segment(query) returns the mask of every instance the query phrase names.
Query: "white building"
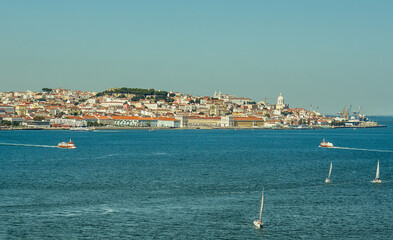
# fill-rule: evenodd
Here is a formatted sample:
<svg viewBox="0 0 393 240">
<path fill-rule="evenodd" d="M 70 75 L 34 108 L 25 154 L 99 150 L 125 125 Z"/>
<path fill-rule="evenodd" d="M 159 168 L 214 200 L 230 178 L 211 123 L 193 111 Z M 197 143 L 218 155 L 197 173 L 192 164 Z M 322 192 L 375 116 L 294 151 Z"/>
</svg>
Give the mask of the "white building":
<svg viewBox="0 0 393 240">
<path fill-rule="evenodd" d="M 280 95 L 277 99 L 276 109 L 283 109 L 285 105 L 284 104 L 284 99 L 281 93 L 280 94 Z"/>
<path fill-rule="evenodd" d="M 185 128 L 183 127 L 188 127 L 188 117 L 186 116 L 177 116 L 176 119 L 179 120 L 180 124 L 180 127 Z"/>
<path fill-rule="evenodd" d="M 50 119 L 50 125 L 59 125 L 63 126 L 78 127 L 87 126 L 87 121 L 86 121 L 82 119 L 78 119 L 76 118 L 72 119 L 54 118 L 55 119 Z"/>
<path fill-rule="evenodd" d="M 159 117 L 157 123 L 157 127 L 161 127 L 176 128 L 180 127 L 180 121 L 176 119 L 170 118 Z"/>
<path fill-rule="evenodd" d="M 230 115 L 228 116 L 222 116 L 221 119 L 221 127 L 233 127 L 235 125 L 234 122 L 234 116 Z"/>
<path fill-rule="evenodd" d="M 278 110 L 282 110 L 282 109 L 290 107 L 289 106 L 289 105 L 284 103 L 284 98 L 280 92 L 280 96 L 277 99 L 276 109 Z"/>
</svg>

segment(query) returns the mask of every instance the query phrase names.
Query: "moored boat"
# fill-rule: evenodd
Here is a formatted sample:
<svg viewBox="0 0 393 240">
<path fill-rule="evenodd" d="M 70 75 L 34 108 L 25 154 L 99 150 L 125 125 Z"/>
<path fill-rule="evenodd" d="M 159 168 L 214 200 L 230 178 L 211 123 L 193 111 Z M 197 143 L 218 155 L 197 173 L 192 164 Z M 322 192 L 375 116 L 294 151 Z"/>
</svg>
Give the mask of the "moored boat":
<svg viewBox="0 0 393 240">
<path fill-rule="evenodd" d="M 320 147 L 323 147 L 328 148 L 333 147 L 333 144 L 329 142 L 326 142 L 324 138 L 320 145 Z"/>
<path fill-rule="evenodd" d="M 76 147 L 72 141 L 71 142 L 71 138 L 70 141 L 68 143 L 64 142 L 59 143 L 58 146 L 59 148 L 63 148 L 72 149 L 76 148 Z"/>
<path fill-rule="evenodd" d="M 76 128 L 71 128 L 68 130 L 73 131 L 90 131 L 92 130 L 86 127 L 74 127 Z"/>
</svg>

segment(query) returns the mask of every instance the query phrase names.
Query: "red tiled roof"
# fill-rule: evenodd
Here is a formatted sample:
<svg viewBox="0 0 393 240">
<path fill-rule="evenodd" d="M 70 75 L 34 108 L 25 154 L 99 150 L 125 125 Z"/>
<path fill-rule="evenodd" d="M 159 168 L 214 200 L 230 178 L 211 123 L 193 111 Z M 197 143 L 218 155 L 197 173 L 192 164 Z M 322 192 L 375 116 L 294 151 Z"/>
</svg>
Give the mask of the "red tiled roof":
<svg viewBox="0 0 393 240">
<path fill-rule="evenodd" d="M 187 117 L 190 119 L 207 119 L 205 120 L 212 119 L 216 119 L 217 120 L 222 118 L 220 117 L 206 117 L 192 116 Z"/>
<path fill-rule="evenodd" d="M 112 119 L 117 120 L 157 120 L 157 118 L 144 117 L 130 116 L 111 116 Z"/>
<path fill-rule="evenodd" d="M 68 119 L 76 119 L 83 120 L 83 118 L 78 116 L 67 116 Z"/>
<path fill-rule="evenodd" d="M 101 115 L 96 115 L 97 119 L 104 120 L 111 119 L 109 117 Z"/>
<path fill-rule="evenodd" d="M 262 118 L 252 117 L 234 117 L 234 120 L 237 121 L 263 121 L 263 120 Z"/>
<path fill-rule="evenodd" d="M 180 121 L 178 119 L 165 117 L 160 117 L 157 119 L 164 121 Z"/>
<path fill-rule="evenodd" d="M 82 116 L 84 120 L 85 119 L 96 119 L 96 116 L 90 116 L 84 115 L 86 116 Z"/>
</svg>

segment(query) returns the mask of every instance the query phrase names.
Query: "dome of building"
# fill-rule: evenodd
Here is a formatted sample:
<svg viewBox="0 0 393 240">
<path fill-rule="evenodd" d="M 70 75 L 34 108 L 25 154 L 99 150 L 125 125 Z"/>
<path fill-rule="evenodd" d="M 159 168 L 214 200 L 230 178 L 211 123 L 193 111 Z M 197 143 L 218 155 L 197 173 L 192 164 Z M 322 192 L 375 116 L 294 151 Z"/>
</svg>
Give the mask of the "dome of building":
<svg viewBox="0 0 393 240">
<path fill-rule="evenodd" d="M 285 105 L 284 102 L 284 98 L 280 92 L 280 96 L 277 98 L 277 102 L 276 107 L 278 109 L 283 109 Z"/>
<path fill-rule="evenodd" d="M 277 99 L 277 104 L 284 104 L 284 98 L 280 92 L 280 95 Z"/>
</svg>

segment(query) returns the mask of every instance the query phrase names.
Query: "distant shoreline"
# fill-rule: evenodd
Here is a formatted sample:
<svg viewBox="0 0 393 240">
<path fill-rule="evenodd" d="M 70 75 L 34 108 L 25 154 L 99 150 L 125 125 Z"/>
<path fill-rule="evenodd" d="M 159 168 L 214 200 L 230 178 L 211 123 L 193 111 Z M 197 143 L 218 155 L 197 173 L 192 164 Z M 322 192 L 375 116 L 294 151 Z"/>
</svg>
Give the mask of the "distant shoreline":
<svg viewBox="0 0 393 240">
<path fill-rule="evenodd" d="M 376 126 L 340 126 L 318 127 L 290 128 L 265 128 L 257 127 L 253 128 L 245 127 L 228 127 L 224 128 L 218 127 L 198 127 L 176 128 L 150 127 L 103 127 L 89 128 L 88 132 L 100 130 L 146 130 L 200 130 L 198 129 L 205 130 L 216 130 L 218 129 L 223 130 L 227 129 L 228 130 L 305 130 L 328 129 L 346 129 L 351 128 L 355 129 L 374 128 L 378 128 L 389 127 L 386 125 L 380 125 Z M 23 130 L 34 131 L 40 130 L 63 131 L 71 131 L 70 128 L 1 128 L 0 131 L 15 131 L 13 130 L 19 131 Z M 76 132 L 84 132 L 82 129 L 82 131 L 74 130 Z"/>
</svg>

